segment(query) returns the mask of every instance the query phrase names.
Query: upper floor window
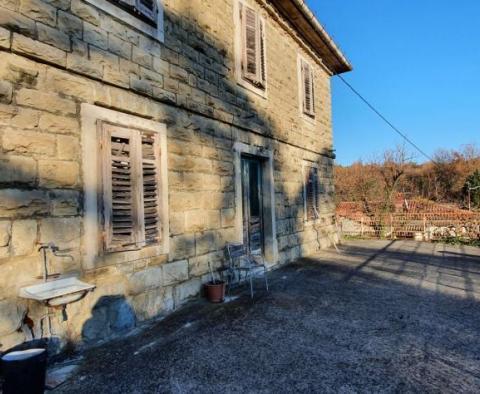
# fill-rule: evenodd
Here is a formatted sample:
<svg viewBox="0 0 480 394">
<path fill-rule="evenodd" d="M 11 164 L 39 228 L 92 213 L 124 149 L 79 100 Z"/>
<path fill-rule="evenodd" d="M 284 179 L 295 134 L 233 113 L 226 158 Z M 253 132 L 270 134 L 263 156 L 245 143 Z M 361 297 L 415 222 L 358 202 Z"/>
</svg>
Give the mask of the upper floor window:
<svg viewBox="0 0 480 394">
<path fill-rule="evenodd" d="M 164 39 L 163 7 L 162 0 L 83 0 L 94 6 L 143 33 L 158 40 L 163 43 Z"/>
<path fill-rule="evenodd" d="M 239 81 L 245 86 L 248 84 L 261 95 L 266 90 L 266 65 L 265 42 L 265 22 L 260 13 L 243 2 L 238 2 L 237 31 L 236 43 L 237 45 L 237 73 Z"/>
<path fill-rule="evenodd" d="M 311 65 L 306 61 L 302 58 L 299 58 L 299 86 L 301 105 L 301 109 L 303 113 L 313 118 L 315 115 L 315 97 L 314 76 L 313 69 Z"/>
<path fill-rule="evenodd" d="M 158 9 L 157 5 L 156 0 L 109 0 L 113 3 L 124 9 L 128 12 L 156 26 L 157 22 L 157 17 Z"/>
</svg>

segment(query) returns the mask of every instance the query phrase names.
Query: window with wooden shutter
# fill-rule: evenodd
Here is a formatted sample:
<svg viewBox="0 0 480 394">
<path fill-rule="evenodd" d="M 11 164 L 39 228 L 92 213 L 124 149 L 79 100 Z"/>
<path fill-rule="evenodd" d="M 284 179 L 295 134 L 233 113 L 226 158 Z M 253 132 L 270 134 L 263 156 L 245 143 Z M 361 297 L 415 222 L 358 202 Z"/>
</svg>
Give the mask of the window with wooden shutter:
<svg viewBox="0 0 480 394">
<path fill-rule="evenodd" d="M 159 199 L 159 187 L 160 183 L 158 167 L 159 149 L 159 142 L 154 133 L 142 133 L 141 143 L 142 145 L 142 165 L 143 199 L 145 234 L 145 242 L 147 245 L 159 242 L 161 228 L 160 224 Z"/>
<path fill-rule="evenodd" d="M 156 134 L 123 127 L 100 121 L 98 127 L 101 134 L 102 180 L 102 206 L 104 250 L 108 252 L 138 249 L 144 246 L 158 243 L 161 239 L 159 182 L 159 165 L 160 149 Z"/>
<path fill-rule="evenodd" d="M 304 186 L 305 194 L 305 200 L 306 220 L 312 220 L 318 218 L 320 190 L 319 184 L 318 173 L 318 169 L 315 167 L 305 167 L 306 171 L 305 188 Z"/>
<path fill-rule="evenodd" d="M 266 84 L 266 66 L 265 43 L 265 27 L 264 22 L 257 11 L 240 2 L 239 4 L 240 21 L 241 23 L 242 57 L 241 61 L 242 77 L 252 83 L 258 88 L 264 89 Z"/>
<path fill-rule="evenodd" d="M 312 68 L 307 62 L 302 59 L 301 62 L 301 80 L 302 102 L 303 112 L 308 115 L 313 117 L 315 114 L 315 108 L 314 104 L 315 100 L 314 95 L 314 77 Z"/>
<path fill-rule="evenodd" d="M 158 11 L 157 0 L 109 0 L 113 3 L 116 4 L 125 10 L 153 24 L 157 24 L 157 15 Z"/>
</svg>

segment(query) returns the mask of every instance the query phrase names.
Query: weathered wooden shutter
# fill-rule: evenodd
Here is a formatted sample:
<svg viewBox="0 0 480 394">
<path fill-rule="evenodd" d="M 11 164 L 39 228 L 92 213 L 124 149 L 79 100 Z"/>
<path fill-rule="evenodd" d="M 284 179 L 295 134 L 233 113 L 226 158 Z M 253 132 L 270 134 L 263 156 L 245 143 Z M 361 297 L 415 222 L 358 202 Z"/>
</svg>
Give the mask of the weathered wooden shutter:
<svg viewBox="0 0 480 394">
<path fill-rule="evenodd" d="M 317 219 L 319 217 L 320 209 L 320 199 L 322 192 L 322 186 L 320 182 L 320 178 L 318 170 L 318 168 L 315 168 L 315 206 L 316 210 L 315 214 Z"/>
<path fill-rule="evenodd" d="M 142 151 L 142 170 L 144 221 L 145 225 L 145 244 L 151 244 L 158 243 L 161 237 L 160 214 L 159 209 L 160 205 L 159 190 L 160 180 L 159 175 L 160 150 L 158 140 L 158 136 L 152 133 L 142 133 L 141 141 Z"/>
<path fill-rule="evenodd" d="M 314 116 L 315 114 L 315 89 L 314 76 L 312 68 L 311 69 L 311 92 L 312 100 L 311 111 L 311 115 Z"/>
<path fill-rule="evenodd" d="M 116 251 L 137 249 L 142 247 L 160 242 L 162 235 L 160 204 L 160 148 L 159 137 L 156 133 L 127 128 L 103 122 L 98 122 L 99 133 L 101 137 L 102 193 L 102 206 L 104 230 L 104 251 Z"/>
<path fill-rule="evenodd" d="M 309 64 L 302 60 L 301 72 L 302 76 L 303 105 L 303 110 L 306 114 L 310 115 L 314 115 L 314 91 L 313 74 L 311 66 Z"/>
<path fill-rule="evenodd" d="M 318 210 L 319 206 L 318 202 L 319 200 L 318 169 L 314 167 L 306 167 L 308 170 L 306 177 L 305 193 L 306 207 L 306 215 L 308 220 L 312 220 L 318 217 Z"/>
<path fill-rule="evenodd" d="M 241 3 L 240 4 L 240 18 L 242 33 L 242 76 L 259 87 L 263 87 L 265 82 L 265 54 L 264 31 L 264 22 L 255 10 Z"/>
<path fill-rule="evenodd" d="M 102 158 L 103 200 L 104 242 L 105 250 L 111 251 L 135 248 L 138 240 L 138 231 L 136 187 L 138 182 L 135 176 L 136 171 L 135 156 L 136 145 L 133 131 L 106 123 L 100 122 L 99 126 L 102 138 L 101 143 Z"/>
<path fill-rule="evenodd" d="M 252 9 L 244 5 L 244 19 L 243 17 L 244 25 L 244 76 L 254 81 L 258 79 L 258 54 L 259 50 L 258 46 L 257 33 L 258 29 L 256 12 Z"/>
<path fill-rule="evenodd" d="M 261 69 L 261 80 L 262 86 L 265 86 L 266 80 L 266 58 L 265 37 L 265 25 L 264 20 L 260 18 L 260 47 L 261 65 L 260 63 Z"/>
</svg>

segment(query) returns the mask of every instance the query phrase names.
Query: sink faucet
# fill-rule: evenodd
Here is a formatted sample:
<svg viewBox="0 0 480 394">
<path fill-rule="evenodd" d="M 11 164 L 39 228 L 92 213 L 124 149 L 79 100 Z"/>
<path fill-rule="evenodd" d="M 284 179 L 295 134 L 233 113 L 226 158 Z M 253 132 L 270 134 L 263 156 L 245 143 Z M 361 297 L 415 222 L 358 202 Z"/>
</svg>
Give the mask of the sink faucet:
<svg viewBox="0 0 480 394">
<path fill-rule="evenodd" d="M 54 256 L 62 258 L 68 258 L 74 262 L 74 258 L 72 255 L 65 253 L 69 251 L 69 249 L 60 251 L 59 247 L 52 242 L 48 242 L 50 243 L 45 243 L 40 246 L 38 250 L 42 252 L 43 260 L 43 274 L 42 276 L 45 283 L 50 276 L 57 276 L 60 274 L 55 274 L 49 275 L 48 270 L 47 251 L 51 251 Z"/>
<path fill-rule="evenodd" d="M 46 282 L 48 278 L 48 268 L 47 255 L 47 251 L 49 250 L 55 255 L 59 250 L 59 249 L 56 245 L 51 242 L 46 244 L 41 244 L 41 245 L 38 250 L 42 252 L 43 258 L 43 278 L 44 282 Z"/>
</svg>

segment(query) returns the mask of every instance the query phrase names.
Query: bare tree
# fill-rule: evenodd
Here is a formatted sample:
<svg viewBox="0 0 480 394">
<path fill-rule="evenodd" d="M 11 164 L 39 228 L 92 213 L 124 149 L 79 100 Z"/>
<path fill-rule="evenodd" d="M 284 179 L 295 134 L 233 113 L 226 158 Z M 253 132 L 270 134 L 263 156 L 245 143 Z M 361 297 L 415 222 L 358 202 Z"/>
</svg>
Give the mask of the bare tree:
<svg viewBox="0 0 480 394">
<path fill-rule="evenodd" d="M 398 187 L 402 178 L 405 174 L 408 168 L 412 164 L 413 156 L 406 149 L 405 145 L 397 145 L 396 148 L 385 151 L 381 160 L 378 164 L 380 174 L 381 174 L 384 184 L 384 190 L 383 211 L 386 212 L 392 208 L 393 199 L 398 191 Z"/>
</svg>

